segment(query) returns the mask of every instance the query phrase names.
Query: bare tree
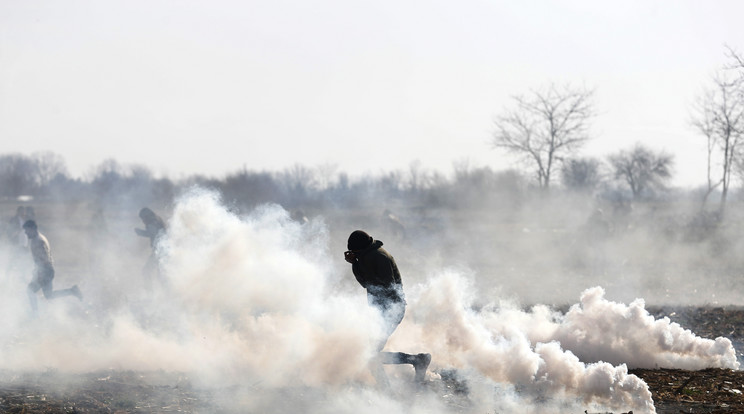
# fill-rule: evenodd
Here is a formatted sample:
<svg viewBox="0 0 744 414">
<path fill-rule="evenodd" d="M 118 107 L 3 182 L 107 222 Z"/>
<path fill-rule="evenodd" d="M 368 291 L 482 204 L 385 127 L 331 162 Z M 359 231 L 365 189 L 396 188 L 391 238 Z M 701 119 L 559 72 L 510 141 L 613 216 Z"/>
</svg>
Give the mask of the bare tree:
<svg viewBox="0 0 744 414">
<path fill-rule="evenodd" d="M 287 197 L 285 201 L 285 207 L 296 207 L 301 203 L 306 202 L 309 195 L 317 190 L 319 185 L 318 177 L 316 171 L 310 168 L 300 164 L 294 164 L 293 166 L 286 168 L 277 175 L 277 180 L 282 186 Z"/>
<path fill-rule="evenodd" d="M 566 188 L 577 191 L 585 191 L 590 192 L 596 189 L 602 181 L 601 160 L 594 158 L 577 158 L 564 161 L 561 168 L 562 181 Z"/>
<path fill-rule="evenodd" d="M 35 163 L 39 184 L 42 189 L 46 187 L 57 175 L 68 176 L 68 172 L 65 160 L 61 155 L 48 151 L 32 153 L 32 158 Z"/>
<path fill-rule="evenodd" d="M 721 186 L 721 200 L 720 209 L 724 210 L 731 181 L 732 173 L 737 157 L 741 157 L 740 146 L 744 132 L 744 90 L 742 86 L 742 79 L 739 75 L 733 76 L 729 69 L 723 69 L 715 74 L 712 79 L 712 86 L 698 101 L 695 110 L 693 125 L 707 138 L 707 191 L 704 198 L 703 204 L 714 189 Z M 713 172 L 714 163 L 720 168 L 720 172 L 715 176 Z"/>
<path fill-rule="evenodd" d="M 282 192 L 279 183 L 270 172 L 259 172 L 249 171 L 245 165 L 243 169 L 234 173 L 227 175 L 224 180 L 215 182 L 210 184 L 205 183 L 201 184 L 220 188 L 228 202 L 237 204 L 241 206 L 248 207 L 261 203 L 274 202 L 280 202 Z"/>
<path fill-rule="evenodd" d="M 698 110 L 697 118 L 693 120 L 693 124 L 707 138 L 706 151 L 707 156 L 706 171 L 706 179 L 707 187 L 702 202 L 702 206 L 704 207 L 710 194 L 723 182 L 719 179 L 714 180 L 712 173 L 713 154 L 717 145 L 717 141 L 715 133 L 714 119 L 715 117 L 709 109 L 703 105 L 704 101 L 698 103 L 697 112 Z M 709 101 L 710 95 L 709 92 L 706 96 L 705 101 Z"/>
<path fill-rule="evenodd" d="M 663 152 L 655 153 L 648 148 L 640 144 L 636 144 L 631 150 L 624 150 L 609 156 L 608 158 L 614 172 L 614 177 L 627 183 L 635 199 L 652 191 L 664 188 L 665 184 L 671 177 L 671 169 L 673 165 L 673 156 Z"/>
<path fill-rule="evenodd" d="M 534 167 L 539 185 L 543 188 L 549 187 L 554 166 L 561 160 L 581 147 L 589 138 L 587 131 L 590 119 L 595 115 L 592 103 L 593 91 L 566 86 L 561 88 L 551 85 L 543 90 L 535 90 L 528 96 L 513 96 L 515 107 L 498 116 L 495 122 L 496 129 L 493 135 L 492 144 L 494 148 L 501 148 L 518 156 Z"/>
<path fill-rule="evenodd" d="M 434 185 L 442 180 L 442 177 L 433 171 L 426 170 L 422 165 L 421 160 L 415 160 L 410 163 L 407 178 L 406 189 L 414 193 L 422 191 L 432 187 Z"/>
<path fill-rule="evenodd" d="M 29 157 L 22 154 L 5 154 L 0 157 L 0 196 L 17 197 L 23 195 L 33 195 L 36 191 L 38 187 L 38 177 L 34 161 Z"/>
<path fill-rule="evenodd" d="M 87 174 L 93 192 L 105 202 L 115 202 L 130 201 L 140 203 L 150 203 L 155 201 L 164 202 L 169 200 L 173 195 L 173 183 L 167 178 L 156 179 L 149 167 L 141 164 L 122 164 L 114 159 L 106 159 L 96 166 L 92 167 Z"/>
<path fill-rule="evenodd" d="M 738 70 L 744 69 L 744 58 L 737 50 L 730 46 L 726 45 L 726 52 L 725 54 L 731 63 L 725 67 L 731 69 L 738 71 L 740 77 L 744 77 L 744 73 Z"/>
<path fill-rule="evenodd" d="M 121 187 L 121 183 L 124 179 L 125 174 L 124 169 L 115 159 L 110 158 L 103 161 L 99 164 L 89 169 L 88 176 L 94 191 L 100 196 L 106 196 L 117 193 Z"/>
<path fill-rule="evenodd" d="M 316 166 L 316 179 L 318 183 L 318 189 L 325 190 L 332 187 L 334 183 L 338 178 L 338 165 L 331 163 L 327 163 Z"/>
</svg>

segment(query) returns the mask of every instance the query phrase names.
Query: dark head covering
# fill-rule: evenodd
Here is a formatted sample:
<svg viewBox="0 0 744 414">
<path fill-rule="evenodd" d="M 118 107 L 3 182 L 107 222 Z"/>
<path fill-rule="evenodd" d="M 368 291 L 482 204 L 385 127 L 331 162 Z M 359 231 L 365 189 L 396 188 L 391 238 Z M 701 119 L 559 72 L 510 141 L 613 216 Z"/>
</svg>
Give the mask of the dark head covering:
<svg viewBox="0 0 744 414">
<path fill-rule="evenodd" d="M 144 221 L 151 220 L 155 217 L 155 213 L 150 209 L 147 207 L 143 207 L 139 212 L 139 217 Z"/>
<path fill-rule="evenodd" d="M 23 228 L 26 229 L 26 228 L 33 229 L 37 229 L 37 225 L 35 221 L 33 220 L 28 220 L 23 224 Z"/>
<path fill-rule="evenodd" d="M 370 235 L 365 232 L 361 230 L 357 230 L 352 232 L 348 239 L 347 246 L 348 250 L 355 251 L 363 250 L 368 247 L 373 243 L 373 239 Z"/>
</svg>

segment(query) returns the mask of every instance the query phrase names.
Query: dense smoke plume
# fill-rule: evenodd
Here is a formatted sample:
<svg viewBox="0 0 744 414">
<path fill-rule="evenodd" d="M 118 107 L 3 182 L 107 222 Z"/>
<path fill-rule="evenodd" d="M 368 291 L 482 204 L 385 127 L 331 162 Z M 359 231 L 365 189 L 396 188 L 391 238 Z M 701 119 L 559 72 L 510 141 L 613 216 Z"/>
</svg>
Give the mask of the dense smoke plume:
<svg viewBox="0 0 744 414">
<path fill-rule="evenodd" d="M 449 408 L 432 390 L 412 388 L 413 369 L 408 366 L 386 368 L 395 388 L 389 392 L 377 387 L 367 368 L 384 321 L 368 305 L 363 290 L 357 285 L 341 255 L 346 240 L 335 237 L 321 215 L 304 224 L 290 218 L 290 214 L 278 205 L 264 205 L 242 215 L 226 209 L 216 193 L 195 188 L 177 201 L 168 222 L 168 233 L 156 249 L 163 266 L 164 280 L 142 290 L 134 281 L 139 268 L 130 266 L 124 278 L 107 277 L 89 282 L 85 304 L 67 300 L 41 301 L 41 317 L 32 320 L 26 311 L 23 281 L 15 280 L 3 290 L 0 359 L 5 370 L 39 370 L 51 368 L 71 373 L 109 369 L 182 371 L 189 374 L 197 386 L 231 390 L 235 410 L 290 408 L 306 412 L 449 412 Z M 408 306 L 406 317 L 388 342 L 386 350 L 432 353 L 431 380 L 448 374 L 467 384 L 472 411 L 538 412 L 566 406 L 654 412 L 652 397 L 644 381 L 628 372 L 628 367 L 660 367 L 694 369 L 709 367 L 738 368 L 735 352 L 728 338 L 702 339 L 667 319 L 653 319 L 639 299 L 627 305 L 606 299 L 601 286 L 574 292 L 581 300 L 564 313 L 543 304 L 528 308 L 479 288 L 479 274 L 462 266 L 406 267 L 421 258 L 400 260 Z M 103 285 L 118 287 L 118 294 L 110 293 Z M 303 389 L 287 398 L 288 390 Z M 388 249 L 396 256 L 395 244 Z M 61 273 L 56 283 L 66 280 Z"/>
</svg>

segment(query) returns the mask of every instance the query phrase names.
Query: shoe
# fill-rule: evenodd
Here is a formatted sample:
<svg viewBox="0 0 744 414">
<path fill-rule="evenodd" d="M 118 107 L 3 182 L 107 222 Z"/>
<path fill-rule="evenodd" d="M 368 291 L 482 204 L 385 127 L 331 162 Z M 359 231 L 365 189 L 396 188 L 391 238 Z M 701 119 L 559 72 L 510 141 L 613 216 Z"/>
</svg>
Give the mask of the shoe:
<svg viewBox="0 0 744 414">
<path fill-rule="evenodd" d="M 413 365 L 415 370 L 415 381 L 421 383 L 425 381 L 426 372 L 429 365 L 431 361 L 431 355 L 428 353 L 419 353 L 416 357 L 416 361 Z"/>
<path fill-rule="evenodd" d="M 76 285 L 74 285 L 71 289 L 72 295 L 76 297 L 81 301 L 83 300 L 83 295 L 78 286 Z"/>
</svg>

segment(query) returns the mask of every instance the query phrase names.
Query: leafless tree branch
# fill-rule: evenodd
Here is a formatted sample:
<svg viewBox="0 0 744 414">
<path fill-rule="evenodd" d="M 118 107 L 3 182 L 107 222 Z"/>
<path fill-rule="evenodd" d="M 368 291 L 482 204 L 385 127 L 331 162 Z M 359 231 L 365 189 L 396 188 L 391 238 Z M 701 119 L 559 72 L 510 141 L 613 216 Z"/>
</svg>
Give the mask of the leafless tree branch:
<svg viewBox="0 0 744 414">
<path fill-rule="evenodd" d="M 574 88 L 567 86 L 561 88 L 551 85 L 543 90 L 534 90 L 527 96 L 513 96 L 514 108 L 496 119 L 492 143 L 492 147 L 504 149 L 524 159 L 528 159 L 534 166 L 540 187 L 549 188 L 552 172 L 556 164 L 583 145 L 589 138 L 587 131 L 589 122 L 594 115 L 592 103 L 593 91 Z"/>
</svg>

